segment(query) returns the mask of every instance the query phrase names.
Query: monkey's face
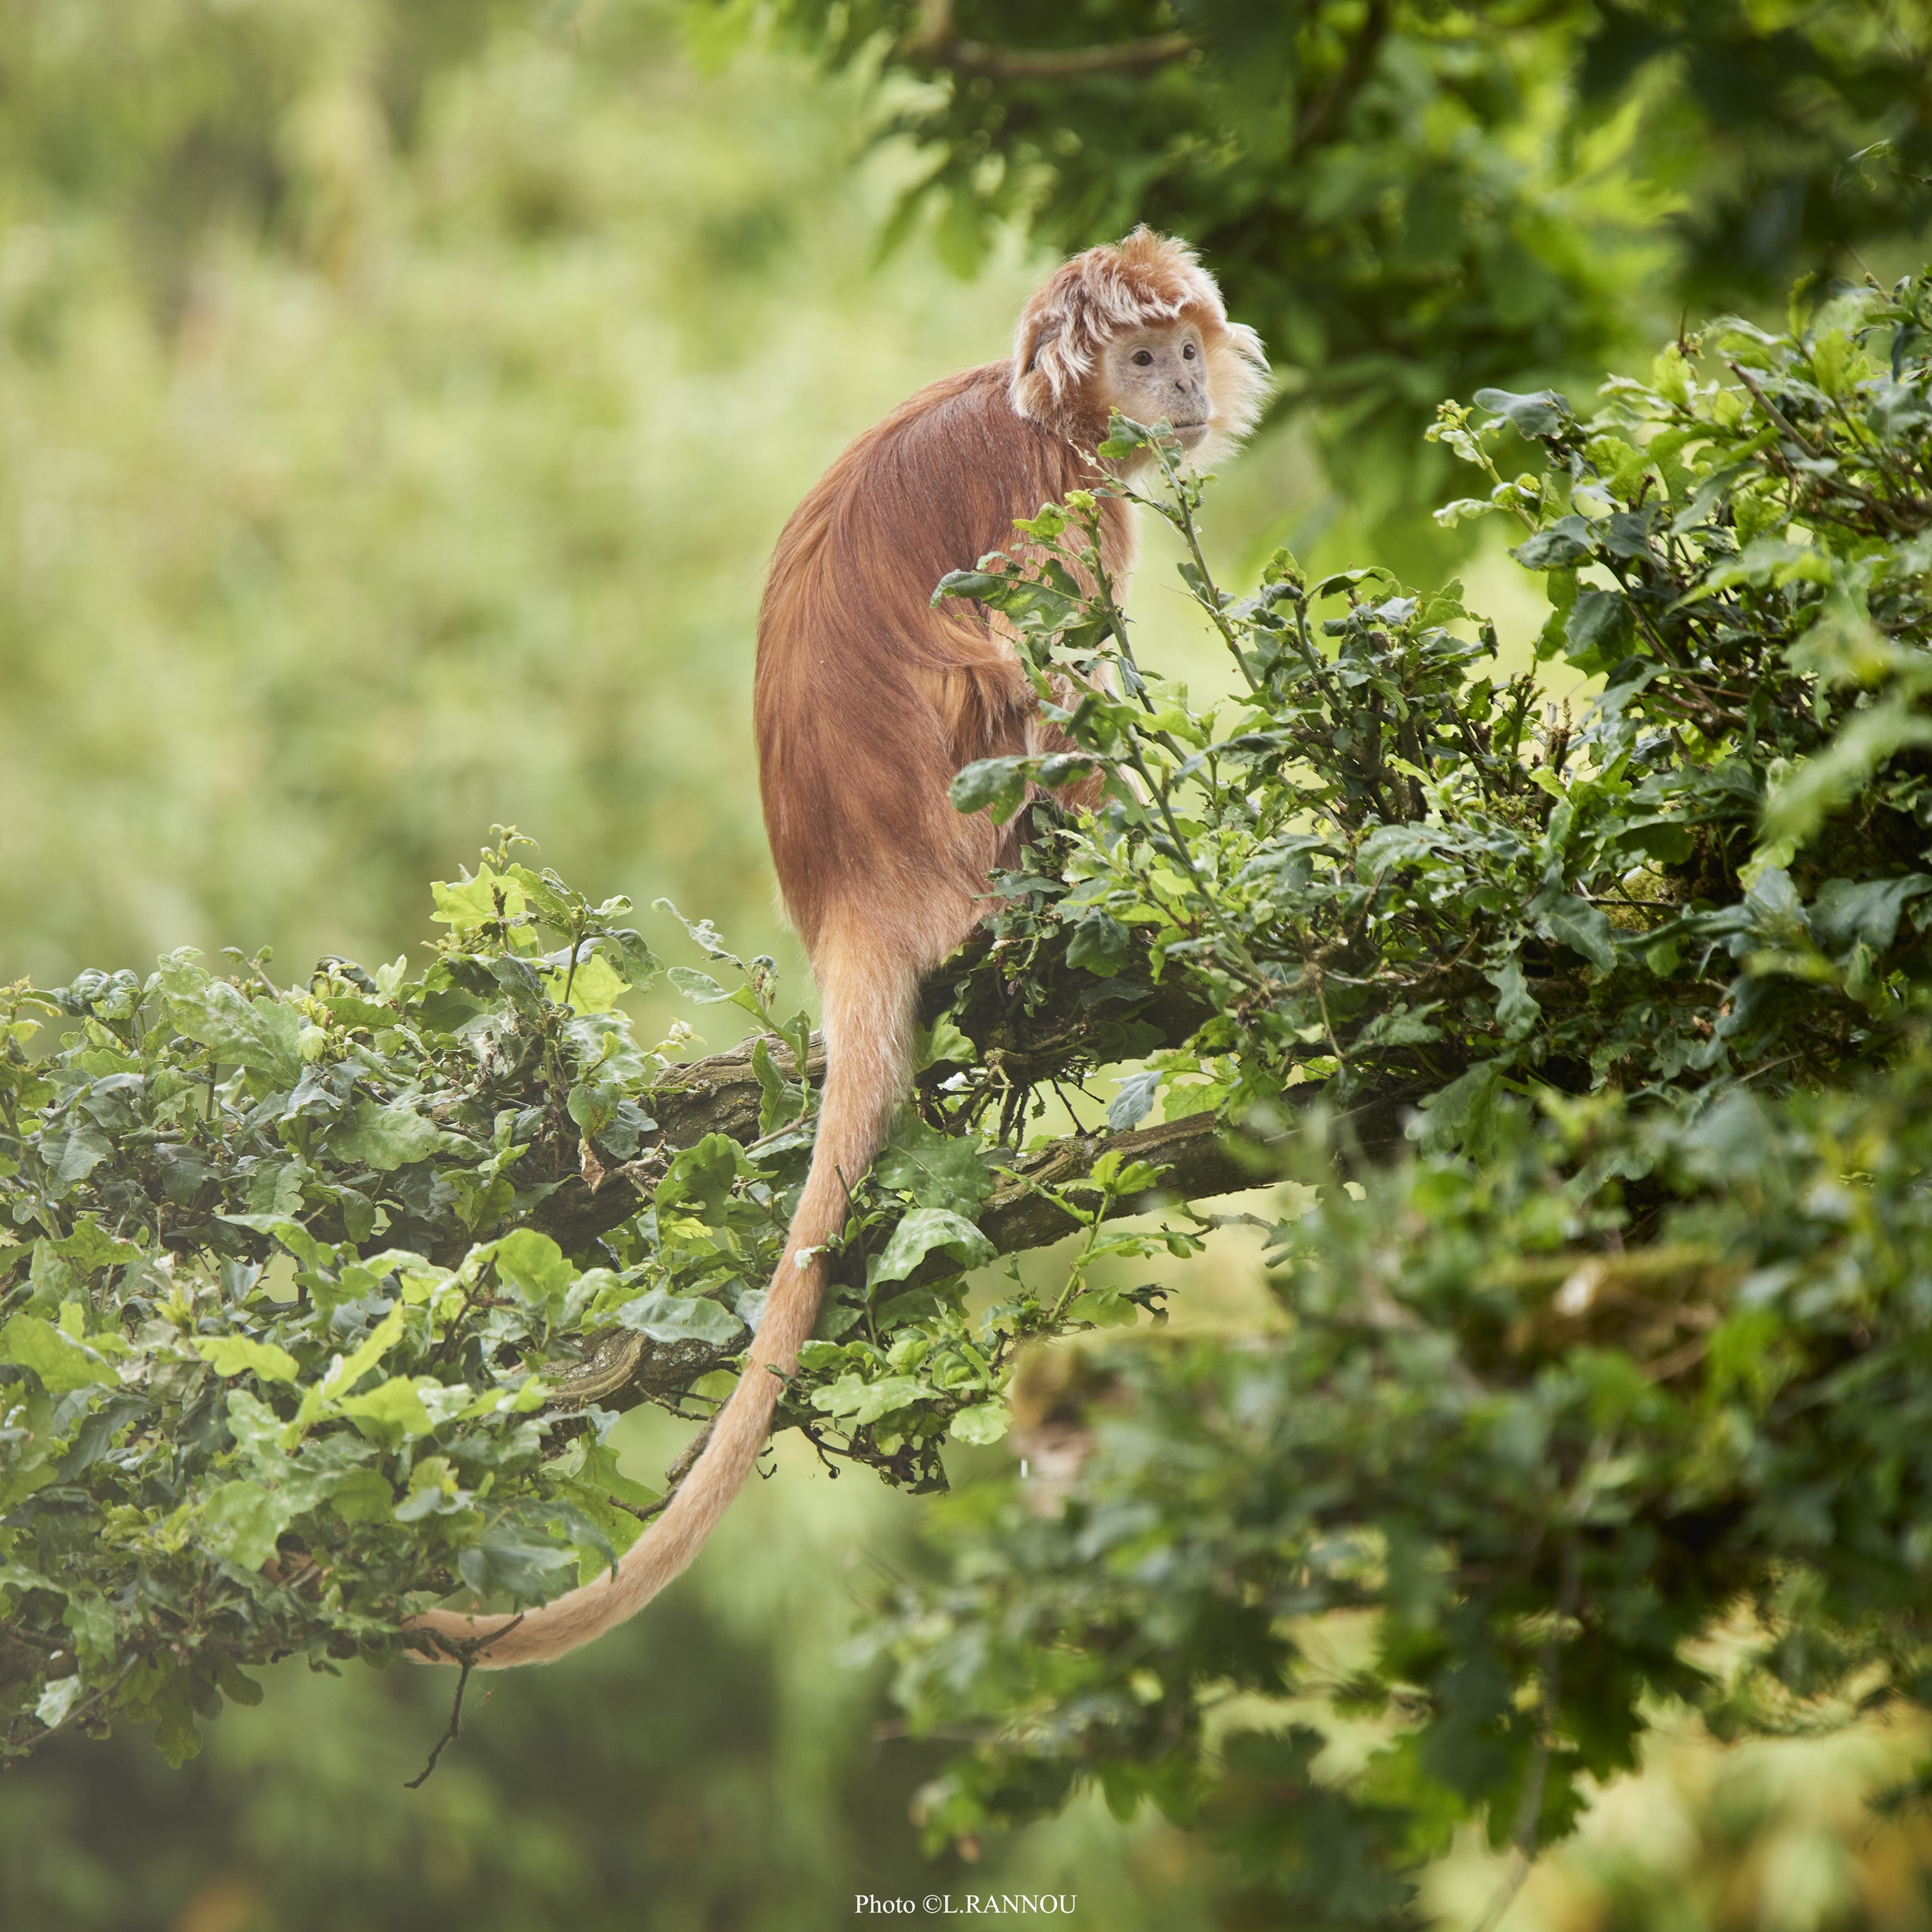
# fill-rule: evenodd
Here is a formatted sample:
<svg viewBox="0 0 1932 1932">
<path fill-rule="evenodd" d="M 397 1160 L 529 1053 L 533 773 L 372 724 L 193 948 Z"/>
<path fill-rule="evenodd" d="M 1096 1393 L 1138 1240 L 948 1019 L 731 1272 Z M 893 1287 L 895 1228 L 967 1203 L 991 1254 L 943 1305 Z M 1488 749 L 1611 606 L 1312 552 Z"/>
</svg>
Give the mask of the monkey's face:
<svg viewBox="0 0 1932 1932">
<path fill-rule="evenodd" d="M 1185 320 L 1147 325 L 1125 332 L 1107 342 L 1101 355 L 1107 404 L 1145 425 L 1167 420 L 1185 448 L 1192 450 L 1206 435 L 1213 412 L 1207 362 L 1201 330 L 1194 322 Z"/>
</svg>

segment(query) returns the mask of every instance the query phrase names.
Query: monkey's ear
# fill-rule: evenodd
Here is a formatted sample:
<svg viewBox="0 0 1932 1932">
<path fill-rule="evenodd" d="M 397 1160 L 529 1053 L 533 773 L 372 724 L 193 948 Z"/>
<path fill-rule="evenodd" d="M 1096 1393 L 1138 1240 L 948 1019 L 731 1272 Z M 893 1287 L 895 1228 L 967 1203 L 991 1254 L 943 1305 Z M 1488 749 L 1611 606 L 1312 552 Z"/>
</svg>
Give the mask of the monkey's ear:
<svg viewBox="0 0 1932 1932">
<path fill-rule="evenodd" d="M 1024 334 L 1017 358 L 1019 375 L 1031 374 L 1036 370 L 1040 352 L 1062 333 L 1063 324 L 1061 319 L 1055 318 L 1039 321 Z"/>
<path fill-rule="evenodd" d="M 1041 314 L 1035 304 L 1022 315 L 1017 334 L 1008 385 L 1009 396 L 1015 412 L 1023 417 L 1043 421 L 1049 414 L 1060 389 L 1059 371 L 1055 362 L 1055 347 L 1065 328 L 1064 318 L 1049 311 Z"/>
</svg>

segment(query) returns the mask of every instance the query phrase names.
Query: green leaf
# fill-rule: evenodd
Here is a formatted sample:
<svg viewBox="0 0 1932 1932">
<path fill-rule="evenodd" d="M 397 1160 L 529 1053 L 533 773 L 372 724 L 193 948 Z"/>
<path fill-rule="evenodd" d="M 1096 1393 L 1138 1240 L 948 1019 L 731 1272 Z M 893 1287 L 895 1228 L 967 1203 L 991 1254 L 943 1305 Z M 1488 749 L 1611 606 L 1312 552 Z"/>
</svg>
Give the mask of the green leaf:
<svg viewBox="0 0 1932 1932">
<path fill-rule="evenodd" d="M 930 1396 L 931 1391 L 915 1377 L 895 1375 L 869 1382 L 854 1375 L 844 1376 L 832 1386 L 815 1391 L 811 1399 L 815 1407 L 848 1420 L 855 1426 L 866 1426 Z"/>
<path fill-rule="evenodd" d="M 387 1172 L 429 1158 L 443 1145 L 445 1138 L 439 1129 L 406 1100 L 384 1105 L 362 1099 L 329 1135 L 329 1147 L 338 1159 Z"/>
<path fill-rule="evenodd" d="M 595 1013 L 611 1011 L 632 988 L 600 953 L 578 963 L 573 975 L 560 970 L 545 975 L 546 985 L 553 999 L 563 1002 L 567 980 L 569 1005 L 578 1013 Z"/>
<path fill-rule="evenodd" d="M 1585 588 L 1579 592 L 1564 627 L 1566 654 L 1574 667 L 1590 675 L 1608 670 L 1628 655 L 1634 632 L 1634 622 L 1629 602 L 1621 591 Z"/>
<path fill-rule="evenodd" d="M 664 964 L 634 930 L 620 927 L 600 936 L 597 942 L 600 951 L 607 949 L 615 953 L 617 968 L 631 991 L 647 991 L 665 971 Z"/>
<path fill-rule="evenodd" d="M 0 1359 L 31 1369 L 49 1395 L 63 1394 L 95 1384 L 117 1384 L 119 1378 L 114 1367 L 97 1352 L 69 1337 L 43 1319 L 23 1312 L 14 1314 L 0 1331 Z"/>
<path fill-rule="evenodd" d="M 663 1289 L 652 1289 L 623 1304 L 617 1311 L 617 1319 L 623 1326 L 665 1342 L 695 1341 L 720 1348 L 734 1342 L 744 1333 L 744 1324 L 716 1301 L 701 1296 L 679 1296 Z"/>
<path fill-rule="evenodd" d="M 1357 1037 L 1357 1046 L 1389 1046 L 1427 1043 L 1441 1038 L 1441 1031 L 1431 1016 L 1440 1009 L 1440 1002 L 1430 1002 L 1420 1008 L 1411 1008 L 1404 1004 L 1396 1005 L 1371 1021 Z"/>
<path fill-rule="evenodd" d="M 910 1194 L 920 1208 L 949 1209 L 968 1217 L 998 1185 L 998 1170 L 988 1166 L 981 1144 L 973 1135 L 944 1134 L 910 1114 L 896 1126 L 891 1141 L 874 1162 L 873 1173 L 879 1185 L 891 1192 Z"/>
<path fill-rule="evenodd" d="M 522 864 L 512 864 L 505 869 L 501 877 L 521 890 L 526 908 L 555 927 L 567 932 L 577 913 L 570 889 L 554 872 L 538 873 Z"/>
<path fill-rule="evenodd" d="M 972 1223 L 956 1213 L 944 1209 L 915 1208 L 906 1213 L 894 1230 L 883 1253 L 868 1265 L 868 1282 L 872 1285 L 906 1279 L 930 1252 L 948 1253 L 964 1269 L 979 1267 L 996 1258 L 998 1250 L 992 1242 Z"/>
<path fill-rule="evenodd" d="M 406 1438 L 420 1437 L 431 1434 L 436 1426 L 414 1383 L 406 1376 L 393 1376 L 366 1394 L 342 1398 L 338 1406 L 368 1438 L 395 1448 Z"/>
<path fill-rule="evenodd" d="M 1125 1132 L 1137 1126 L 1149 1112 L 1164 1074 L 1159 1069 L 1147 1069 L 1125 1076 L 1119 1082 L 1119 1092 L 1108 1108 L 1106 1117 L 1108 1128 L 1114 1132 Z"/>
<path fill-rule="evenodd" d="M 247 1676 L 231 1659 L 216 1651 L 213 1656 L 213 1668 L 222 1694 L 235 1705 L 251 1708 L 263 1702 L 264 1691 L 260 1682 Z"/>
<path fill-rule="evenodd" d="M 953 1417 L 947 1431 L 951 1440 L 981 1447 L 998 1440 L 1007 1434 L 1010 1423 L 1010 1413 L 1004 1403 L 988 1402 L 961 1411 Z"/>
<path fill-rule="evenodd" d="M 114 1608 L 99 1590 L 82 1587 L 70 1589 L 62 1621 L 76 1639 L 76 1649 L 86 1672 L 91 1675 L 112 1669 L 118 1655 L 118 1630 Z"/>
<path fill-rule="evenodd" d="M 577 1273 L 553 1240 L 532 1230 L 520 1227 L 502 1240 L 496 1246 L 494 1259 L 498 1274 L 520 1299 L 532 1306 L 560 1309 Z"/>
<path fill-rule="evenodd" d="M 230 1390 L 226 1400 L 230 1430 L 240 1454 L 247 1458 L 264 1458 L 271 1467 L 283 1462 L 279 1442 L 284 1426 L 280 1417 L 267 1404 L 246 1389 L 238 1388 Z"/>
<path fill-rule="evenodd" d="M 1533 896 L 1528 907 L 1539 934 L 1553 942 L 1569 947 L 1604 971 L 1612 971 L 1616 964 L 1614 931 L 1604 913 L 1575 895 L 1547 887 Z"/>
<path fill-rule="evenodd" d="M 199 1754 L 202 1743 L 189 1696 L 194 1681 L 192 1665 L 179 1665 L 168 1672 L 160 1689 L 149 1704 L 156 1719 L 154 1736 L 156 1747 L 169 1767 L 176 1769 Z"/>
<path fill-rule="evenodd" d="M 1526 1037 L 1542 1022 L 1542 1010 L 1529 992 L 1519 961 L 1513 957 L 1498 968 L 1486 975 L 1498 990 L 1497 1019 L 1506 1040 L 1513 1043 Z"/>
<path fill-rule="evenodd" d="M 35 1716 L 51 1730 L 59 1728 L 86 1692 L 87 1687 L 79 1674 L 49 1682 L 35 1705 Z"/>
<path fill-rule="evenodd" d="M 1473 1066 L 1447 1086 L 1425 1097 L 1421 1103 L 1420 1138 L 1425 1145 L 1434 1148 L 1463 1144 L 1475 1151 L 1484 1146 L 1493 1117 L 1500 1070 L 1495 1062 L 1486 1061 Z"/>
<path fill-rule="evenodd" d="M 134 1243 L 111 1236 L 100 1227 L 94 1214 L 80 1214 L 71 1234 L 52 1243 L 53 1252 L 72 1263 L 83 1277 L 90 1277 L 104 1269 L 122 1265 L 140 1260 L 144 1251 Z"/>
<path fill-rule="evenodd" d="M 566 1099 L 566 1111 L 584 1135 L 594 1139 L 615 1118 L 623 1097 L 622 1088 L 586 1080 L 571 1087 Z"/>
<path fill-rule="evenodd" d="M 1075 925 L 1066 954 L 1068 963 L 1104 978 L 1116 975 L 1128 962 L 1131 939 L 1128 930 L 1105 913 L 1097 910 L 1088 913 Z"/>
<path fill-rule="evenodd" d="M 983 760 L 966 765 L 951 781 L 948 794 L 954 809 L 966 815 L 988 810 L 995 825 L 1005 824 L 1024 801 L 1028 784 L 1027 768 L 1024 760 L 1010 757 Z"/>
<path fill-rule="evenodd" d="M 1647 856 L 1665 864 L 1683 865 L 1691 859 L 1696 847 L 1689 828 L 1672 819 L 1655 818 L 1634 821 L 1616 833 L 1616 845 L 1642 852 Z"/>
<path fill-rule="evenodd" d="M 63 1189 L 86 1179 L 100 1162 L 109 1158 L 113 1151 L 110 1141 L 97 1128 L 83 1121 L 77 1121 L 68 1127 L 47 1133 L 41 1140 L 39 1151 L 55 1186 Z"/>
<path fill-rule="evenodd" d="M 654 1192 L 654 1199 L 661 1208 L 686 1204 L 699 1204 L 709 1215 L 716 1215 L 729 1199 L 739 1170 L 740 1151 L 736 1143 L 725 1134 L 706 1134 L 692 1146 L 679 1151 Z"/>
<path fill-rule="evenodd" d="M 521 1602 L 543 1603 L 577 1583 L 578 1565 L 573 1549 L 538 1541 L 511 1525 L 491 1530 L 458 1559 L 458 1569 L 465 1582 L 481 1596 L 506 1595 Z"/>
<path fill-rule="evenodd" d="M 1545 529 L 1533 534 L 1510 553 L 1527 569 L 1573 572 L 1576 566 L 1588 560 L 1592 553 L 1593 536 L 1589 524 L 1580 516 L 1568 515 Z M 1574 589 L 1573 579 L 1569 588 Z"/>
<path fill-rule="evenodd" d="M 1862 943 L 1881 953 L 1893 945 L 1903 906 L 1932 889 L 1932 876 L 1913 874 L 1900 877 L 1857 882 L 1840 878 L 1828 879 L 1820 888 L 1811 910 L 1811 923 L 1821 940 L 1836 951 Z"/>
<path fill-rule="evenodd" d="M 277 1345 L 239 1335 L 191 1337 L 189 1345 L 223 1378 L 250 1372 L 264 1381 L 293 1383 L 298 1379 L 301 1367 L 294 1357 Z"/>
<path fill-rule="evenodd" d="M 589 1441 L 585 1451 L 583 1467 L 576 1481 L 584 1487 L 637 1509 L 648 1509 L 661 1501 L 661 1492 L 624 1475 L 618 1467 L 616 1452 L 607 1444 Z"/>
<path fill-rule="evenodd" d="M 400 1015 L 393 1009 L 350 994 L 323 997 L 320 1003 L 327 1008 L 333 1019 L 346 1029 L 368 1032 L 395 1026 Z"/>
<path fill-rule="evenodd" d="M 1476 391 L 1473 400 L 1478 406 L 1502 415 L 1520 434 L 1529 440 L 1557 434 L 1575 419 L 1566 399 L 1558 392 L 1549 389 L 1532 393 L 1519 393 L 1489 386 Z"/>
<path fill-rule="evenodd" d="M 410 1473 L 407 1495 L 395 1509 L 395 1521 L 411 1524 L 433 1516 L 461 1514 L 471 1506 L 471 1493 L 461 1488 L 448 1458 L 432 1455 L 416 1463 Z"/>
<path fill-rule="evenodd" d="M 730 1001 L 734 995 L 710 975 L 698 970 L 675 965 L 669 969 L 668 976 L 672 985 L 685 997 L 700 1005 L 716 1004 Z"/>
<path fill-rule="evenodd" d="M 333 1265 L 336 1256 L 333 1247 L 318 1240 L 298 1222 L 285 1216 L 253 1213 L 243 1215 L 223 1214 L 217 1216 L 219 1220 L 273 1237 L 306 1269 L 325 1268 Z"/>
<path fill-rule="evenodd" d="M 1788 774 L 1769 790 L 1764 807 L 1762 836 L 1768 846 L 1786 842 L 1801 847 L 1814 836 L 1828 814 L 1845 804 L 1900 750 L 1932 745 L 1932 719 L 1915 709 L 1903 697 L 1893 696 L 1866 710 L 1857 711 L 1824 751 L 1813 759 L 1797 760 Z"/>
<path fill-rule="evenodd" d="M 510 877 L 496 875 L 486 863 L 474 878 L 454 883 L 434 882 L 430 889 L 436 909 L 431 916 L 433 923 L 449 923 L 457 937 L 468 934 L 502 918 L 512 918 L 524 911 L 525 899 L 522 888 Z M 496 902 L 499 893 L 504 901 L 500 912 Z"/>
<path fill-rule="evenodd" d="M 330 1481 L 327 1507 L 339 1520 L 349 1524 L 382 1523 L 393 1519 L 395 1507 L 393 1490 L 388 1480 L 374 1468 L 359 1468 Z"/>
<path fill-rule="evenodd" d="M 408 1317 L 406 1306 L 393 1307 L 349 1355 L 338 1359 L 320 1382 L 306 1389 L 296 1420 L 304 1426 L 328 1411 L 338 1395 L 353 1389 L 363 1376 L 370 1372 L 406 1332 Z"/>
<path fill-rule="evenodd" d="M 279 1536 L 287 1526 L 289 1515 L 281 1498 L 258 1484 L 245 1479 L 226 1483 L 204 1502 L 199 1514 L 198 1539 L 221 1556 L 247 1570 L 257 1570 L 274 1555 Z"/>
<path fill-rule="evenodd" d="M 302 1065 L 298 1045 L 302 1021 L 294 1009 L 277 998 L 264 996 L 250 999 L 230 982 L 215 979 L 193 964 L 192 952 L 178 952 L 162 962 L 159 977 L 167 998 L 168 1016 L 179 1032 L 209 1047 L 216 1062 L 240 1065 L 269 1075 L 280 1084 L 291 1088 L 300 1081 Z"/>
<path fill-rule="evenodd" d="M 305 1161 L 296 1159 L 283 1162 L 267 1162 L 250 1177 L 247 1195 L 249 1207 L 255 1213 L 277 1217 L 292 1217 L 301 1206 L 303 1181 L 314 1172 Z"/>
<path fill-rule="evenodd" d="M 1121 1293 L 1104 1290 L 1090 1290 L 1077 1295 L 1066 1311 L 1067 1319 L 1076 1323 L 1087 1323 L 1101 1328 L 1130 1326 L 1138 1321 L 1140 1311 L 1138 1304 Z"/>
</svg>

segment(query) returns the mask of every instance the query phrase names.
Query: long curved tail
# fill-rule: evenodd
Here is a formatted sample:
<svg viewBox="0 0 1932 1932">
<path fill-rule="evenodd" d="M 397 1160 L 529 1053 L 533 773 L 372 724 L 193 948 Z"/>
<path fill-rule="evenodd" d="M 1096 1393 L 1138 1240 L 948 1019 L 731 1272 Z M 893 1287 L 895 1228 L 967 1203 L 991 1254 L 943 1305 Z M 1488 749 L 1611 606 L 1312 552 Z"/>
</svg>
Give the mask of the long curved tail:
<svg viewBox="0 0 1932 1932">
<path fill-rule="evenodd" d="M 665 1509 L 607 1576 L 515 1617 L 431 1610 L 412 1618 L 406 1628 L 429 1631 L 461 1647 L 414 1652 L 421 1662 L 459 1662 L 468 1655 L 478 1668 L 498 1668 L 556 1658 L 627 1620 L 687 1567 L 753 1471 L 767 1437 L 779 1393 L 815 1323 L 828 1268 L 818 1249 L 843 1230 L 849 1199 L 883 1141 L 909 1077 L 917 968 L 880 956 L 862 941 L 822 950 L 816 964 L 825 1003 L 828 1069 L 810 1168 L 743 1375 L 712 1426 L 709 1442 Z"/>
</svg>

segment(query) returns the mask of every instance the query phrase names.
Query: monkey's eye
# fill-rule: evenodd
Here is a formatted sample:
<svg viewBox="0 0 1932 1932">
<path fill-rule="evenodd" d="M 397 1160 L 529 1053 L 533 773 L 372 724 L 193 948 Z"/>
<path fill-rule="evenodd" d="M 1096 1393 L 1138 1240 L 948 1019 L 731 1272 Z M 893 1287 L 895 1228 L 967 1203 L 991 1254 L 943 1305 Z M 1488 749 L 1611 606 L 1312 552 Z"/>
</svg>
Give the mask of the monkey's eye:
<svg viewBox="0 0 1932 1932">
<path fill-rule="evenodd" d="M 1143 367 L 1151 366 L 1154 359 L 1150 351 L 1142 349 L 1134 352 L 1131 359 L 1134 365 Z"/>
<path fill-rule="evenodd" d="M 1195 359 L 1196 353 L 1195 347 L 1191 342 L 1184 345 L 1182 351 L 1184 359 Z"/>
</svg>

